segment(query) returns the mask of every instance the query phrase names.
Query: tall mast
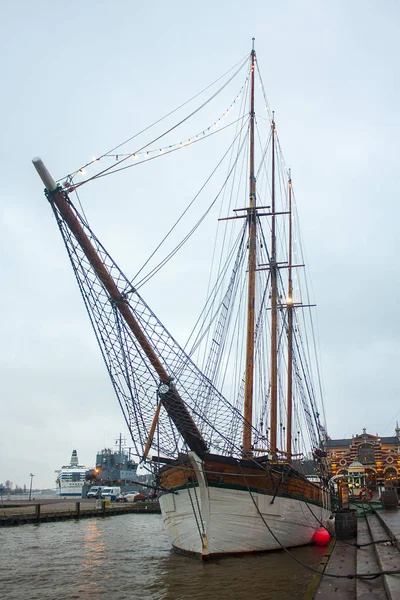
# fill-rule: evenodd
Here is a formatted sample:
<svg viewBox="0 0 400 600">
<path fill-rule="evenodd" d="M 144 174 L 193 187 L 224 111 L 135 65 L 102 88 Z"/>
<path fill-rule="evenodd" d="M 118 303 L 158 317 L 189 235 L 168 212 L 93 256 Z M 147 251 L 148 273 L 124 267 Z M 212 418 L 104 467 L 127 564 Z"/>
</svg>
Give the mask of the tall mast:
<svg viewBox="0 0 400 600">
<path fill-rule="evenodd" d="M 287 392 L 287 407 L 286 448 L 287 458 L 290 459 L 292 452 L 292 391 L 293 341 L 293 293 L 292 270 L 292 185 L 290 173 L 289 172 L 288 187 L 288 210 L 289 214 L 288 251 L 288 295 L 286 303 L 287 311 L 288 331 L 287 335 L 288 351 Z"/>
<path fill-rule="evenodd" d="M 254 123 L 255 119 L 254 106 L 254 81 L 255 61 L 254 38 L 253 39 L 253 46 L 251 54 L 251 74 L 250 121 L 250 163 L 249 167 L 250 173 L 248 221 L 249 231 L 249 253 L 248 276 L 248 305 L 247 328 L 246 351 L 246 367 L 244 397 L 244 416 L 243 439 L 243 455 L 247 456 L 251 454 L 252 446 L 252 423 L 253 401 L 254 357 L 255 306 L 255 283 L 256 261 L 256 187 L 254 168 Z"/>
<path fill-rule="evenodd" d="M 277 451 L 277 276 L 276 253 L 276 228 L 275 205 L 275 122 L 274 117 L 271 124 L 272 150 L 272 172 L 271 185 L 272 189 L 271 198 L 271 257 L 270 261 L 271 285 L 271 387 L 270 410 L 270 446 L 272 454 L 275 456 Z"/>
</svg>

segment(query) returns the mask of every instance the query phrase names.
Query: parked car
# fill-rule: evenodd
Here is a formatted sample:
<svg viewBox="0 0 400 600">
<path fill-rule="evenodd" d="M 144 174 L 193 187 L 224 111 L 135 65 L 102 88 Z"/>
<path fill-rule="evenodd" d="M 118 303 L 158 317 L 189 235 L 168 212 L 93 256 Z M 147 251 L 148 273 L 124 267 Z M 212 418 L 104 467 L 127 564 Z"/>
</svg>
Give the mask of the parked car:
<svg viewBox="0 0 400 600">
<path fill-rule="evenodd" d="M 140 493 L 139 492 L 134 490 L 133 491 L 127 492 L 118 496 L 117 495 L 116 501 L 119 502 L 133 502 L 135 497 L 136 496 Z"/>
<path fill-rule="evenodd" d="M 146 496 L 144 494 L 140 493 L 135 496 L 133 501 L 136 502 L 141 502 L 146 500 Z"/>
</svg>

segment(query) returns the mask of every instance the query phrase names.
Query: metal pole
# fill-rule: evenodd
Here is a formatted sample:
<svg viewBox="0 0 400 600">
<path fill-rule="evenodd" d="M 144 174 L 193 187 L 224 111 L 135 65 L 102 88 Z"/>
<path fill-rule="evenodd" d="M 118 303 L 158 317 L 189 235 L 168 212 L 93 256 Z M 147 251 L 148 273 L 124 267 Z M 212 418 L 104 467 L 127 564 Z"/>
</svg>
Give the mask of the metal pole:
<svg viewBox="0 0 400 600">
<path fill-rule="evenodd" d="M 30 473 L 30 485 L 29 498 L 29 502 L 31 499 L 32 489 L 32 485 L 34 474 Z"/>
</svg>

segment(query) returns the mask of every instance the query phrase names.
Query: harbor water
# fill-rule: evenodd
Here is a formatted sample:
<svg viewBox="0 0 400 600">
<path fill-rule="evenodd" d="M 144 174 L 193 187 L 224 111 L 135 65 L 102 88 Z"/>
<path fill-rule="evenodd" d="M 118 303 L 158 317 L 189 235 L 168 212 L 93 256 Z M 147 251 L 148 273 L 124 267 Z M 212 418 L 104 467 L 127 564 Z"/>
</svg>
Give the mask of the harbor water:
<svg viewBox="0 0 400 600">
<path fill-rule="evenodd" d="M 198 600 L 206 598 L 210 600 L 276 600 L 301 599 L 314 575 L 282 551 L 264 554 L 222 559 L 207 563 L 191 557 L 177 554 L 172 550 L 165 533 L 160 515 L 140 515 L 130 514 L 112 517 L 11 527 L 0 530 L 0 597 L 4 600 L 51 600 L 108 598 L 114 600 Z M 308 546 L 292 550 L 293 556 L 316 569 L 326 548 Z"/>
</svg>

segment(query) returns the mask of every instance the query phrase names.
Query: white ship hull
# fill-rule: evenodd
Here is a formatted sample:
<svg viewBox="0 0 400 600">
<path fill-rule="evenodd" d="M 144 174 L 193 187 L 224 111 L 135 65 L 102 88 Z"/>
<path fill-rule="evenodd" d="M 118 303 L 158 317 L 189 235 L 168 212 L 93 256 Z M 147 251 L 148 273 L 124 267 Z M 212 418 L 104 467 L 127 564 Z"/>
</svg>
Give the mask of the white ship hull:
<svg viewBox="0 0 400 600">
<path fill-rule="evenodd" d="M 79 464 L 78 458 L 76 449 L 72 451 L 70 465 L 64 465 L 61 469 L 56 471 L 58 475 L 56 482 L 58 486 L 58 495 L 64 498 L 69 497 L 82 498 L 82 492 L 86 477 L 86 472 L 87 470 L 85 466 Z"/>
<path fill-rule="evenodd" d="M 83 482 L 63 482 L 58 490 L 58 495 L 61 497 L 69 497 L 82 498 Z"/>
<path fill-rule="evenodd" d="M 296 499 L 277 496 L 271 504 L 273 496 L 240 490 L 207 486 L 203 491 L 199 487 L 180 490 L 174 493 L 166 493 L 160 497 L 160 504 L 166 530 L 174 547 L 178 550 L 198 554 L 204 559 L 217 555 L 267 551 L 281 548 L 298 546 L 310 543 L 314 533 L 321 523 L 325 525 L 331 513 L 329 509 Z"/>
</svg>

